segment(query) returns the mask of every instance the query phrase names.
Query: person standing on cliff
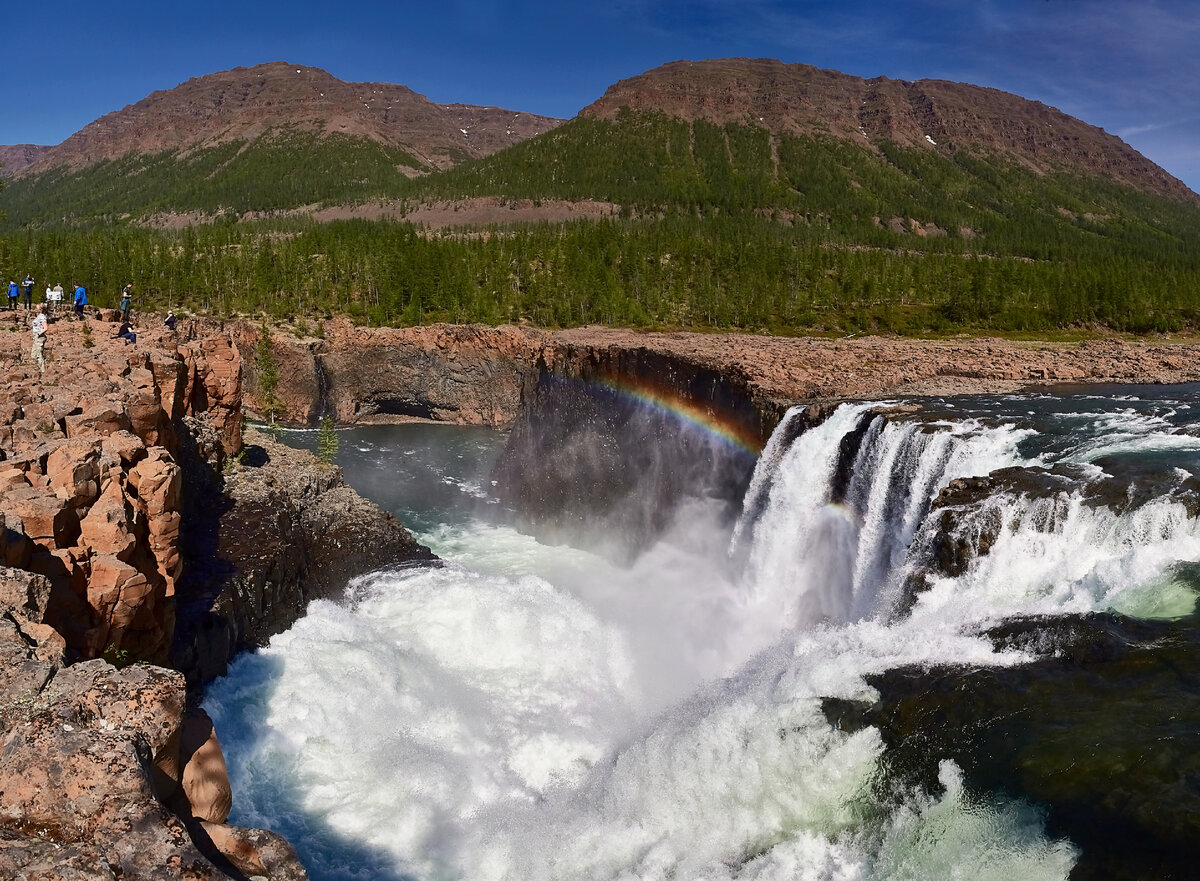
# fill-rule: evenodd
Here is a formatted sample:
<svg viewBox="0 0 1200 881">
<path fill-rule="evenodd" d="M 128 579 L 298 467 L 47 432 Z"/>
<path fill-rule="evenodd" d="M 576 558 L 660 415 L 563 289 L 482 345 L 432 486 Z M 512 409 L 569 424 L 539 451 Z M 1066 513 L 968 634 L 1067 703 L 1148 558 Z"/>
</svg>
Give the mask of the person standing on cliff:
<svg viewBox="0 0 1200 881">
<path fill-rule="evenodd" d="M 19 294 L 19 289 L 17 283 L 13 280 L 11 278 L 8 287 L 8 295 L 9 311 L 15 311 L 17 307 Z"/>
<path fill-rule="evenodd" d="M 86 290 L 76 282 L 74 296 L 74 309 L 77 317 L 82 320 L 84 317 L 84 308 L 87 304 Z"/>
<path fill-rule="evenodd" d="M 122 297 L 120 303 L 121 321 L 125 323 L 129 322 L 130 318 L 130 312 L 132 303 L 133 287 L 131 283 L 127 283 L 122 291 Z"/>
<path fill-rule="evenodd" d="M 40 374 L 45 372 L 44 348 L 47 335 L 47 318 L 45 312 L 46 306 L 40 303 L 37 307 L 37 312 L 31 323 L 32 339 L 32 348 L 31 353 L 33 360 L 37 363 Z"/>
<path fill-rule="evenodd" d="M 35 282 L 31 275 L 27 273 L 21 284 L 23 290 L 24 304 L 27 312 L 32 311 L 33 290 Z"/>
</svg>

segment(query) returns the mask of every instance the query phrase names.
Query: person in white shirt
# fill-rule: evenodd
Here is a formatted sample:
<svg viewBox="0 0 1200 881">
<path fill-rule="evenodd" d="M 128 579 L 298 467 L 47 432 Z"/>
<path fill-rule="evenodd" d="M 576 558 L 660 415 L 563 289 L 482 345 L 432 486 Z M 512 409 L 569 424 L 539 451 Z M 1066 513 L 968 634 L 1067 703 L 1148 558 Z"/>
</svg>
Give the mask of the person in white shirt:
<svg viewBox="0 0 1200 881">
<path fill-rule="evenodd" d="M 44 304 L 38 304 L 37 313 L 31 322 L 32 338 L 32 359 L 37 362 L 40 372 L 45 373 L 44 349 L 47 333 L 47 321 Z"/>
</svg>

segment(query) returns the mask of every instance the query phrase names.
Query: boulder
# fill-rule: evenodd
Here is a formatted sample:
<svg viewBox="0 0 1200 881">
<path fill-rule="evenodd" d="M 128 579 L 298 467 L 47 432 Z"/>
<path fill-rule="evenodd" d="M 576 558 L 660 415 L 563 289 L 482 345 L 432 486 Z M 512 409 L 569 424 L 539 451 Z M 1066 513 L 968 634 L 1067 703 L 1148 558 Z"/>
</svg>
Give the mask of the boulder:
<svg viewBox="0 0 1200 881">
<path fill-rule="evenodd" d="M 175 585 L 182 571 L 182 561 L 179 542 L 181 521 L 180 500 L 182 473 L 178 465 L 161 449 L 155 449 L 148 457 L 137 464 L 129 473 L 129 482 L 137 494 L 137 506 L 144 516 L 147 528 L 147 545 L 150 556 L 165 587 L 163 595 L 168 597 L 174 595 Z"/>
<path fill-rule="evenodd" d="M 95 554 L 112 555 L 126 563 L 130 561 L 137 544 L 133 519 L 134 510 L 119 480 L 110 480 L 105 490 L 80 523 L 80 541 L 83 546 L 91 548 Z"/>
<path fill-rule="evenodd" d="M 76 512 L 67 499 L 60 498 L 47 488 L 28 486 L 14 489 L 7 492 L 4 500 L 6 513 L 20 522 L 22 531 L 35 543 L 47 548 L 66 548 L 74 545 L 80 534 L 80 522 Z"/>
<path fill-rule="evenodd" d="M 99 461 L 101 444 L 98 437 L 80 437 L 62 444 L 47 456 L 46 475 L 50 487 L 58 497 L 65 499 L 71 507 L 78 509 L 91 505 L 99 495 Z"/>
<path fill-rule="evenodd" d="M 131 431 L 132 423 L 123 405 L 103 402 L 94 404 L 76 415 L 65 417 L 67 437 L 71 438 L 94 433 L 104 435 L 119 431 Z"/>
<path fill-rule="evenodd" d="M 161 796 L 180 817 L 223 825 L 232 807 L 232 794 L 223 753 L 210 717 L 201 708 L 188 711 L 179 730 L 168 745 L 156 756 L 154 767 Z"/>
</svg>

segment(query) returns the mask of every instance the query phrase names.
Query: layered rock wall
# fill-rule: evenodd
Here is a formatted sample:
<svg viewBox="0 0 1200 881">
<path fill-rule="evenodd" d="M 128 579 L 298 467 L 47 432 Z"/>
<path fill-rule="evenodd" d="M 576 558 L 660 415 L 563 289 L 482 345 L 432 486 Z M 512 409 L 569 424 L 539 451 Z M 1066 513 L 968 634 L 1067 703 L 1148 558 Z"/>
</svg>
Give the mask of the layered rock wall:
<svg viewBox="0 0 1200 881">
<path fill-rule="evenodd" d="M 601 353 L 647 351 L 660 358 L 654 368 L 669 363 L 685 369 L 707 368 L 739 387 L 757 414 L 764 440 L 790 405 L 803 401 L 982 392 L 1001 393 L 1039 384 L 1113 382 L 1182 382 L 1200 380 L 1200 344 L 1154 340 L 1097 339 L 1076 343 L 1025 342 L 995 339 L 918 340 L 876 337 L 845 339 L 764 337 L 741 334 L 644 333 L 606 328 L 582 328 L 550 332 L 526 328 L 439 325 L 417 328 L 361 328 L 342 319 L 324 322 L 324 338 L 301 337 L 281 330 L 271 335 L 279 372 L 283 419 L 294 424 L 312 424 L 325 412 L 341 423 L 427 418 L 440 421 L 510 427 L 518 416 L 522 391 L 543 366 L 570 374 Z M 236 324 L 230 329 L 248 369 L 246 391 L 253 409 L 262 410 L 260 391 L 253 367 L 260 332 L 254 324 Z"/>
</svg>

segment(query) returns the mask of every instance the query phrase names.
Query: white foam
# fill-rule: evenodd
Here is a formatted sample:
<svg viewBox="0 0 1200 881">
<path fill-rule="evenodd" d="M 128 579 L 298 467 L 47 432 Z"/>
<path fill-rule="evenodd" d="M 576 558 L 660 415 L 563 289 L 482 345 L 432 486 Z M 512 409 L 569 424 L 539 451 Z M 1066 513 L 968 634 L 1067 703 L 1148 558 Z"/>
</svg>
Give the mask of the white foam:
<svg viewBox="0 0 1200 881">
<path fill-rule="evenodd" d="M 822 698 L 876 699 L 863 677 L 906 664 L 1020 664 L 1025 655 L 998 652 L 976 632 L 1010 614 L 1118 608 L 1160 615 L 1187 605 L 1191 582 L 1173 575 L 1178 561 L 1200 559 L 1200 533 L 1182 505 L 1165 499 L 1122 514 L 1089 507 L 1073 495 L 1038 501 L 999 495 L 988 502 L 1002 514 L 995 542 L 956 578 L 934 578 L 906 617 L 891 612 L 908 550 L 931 500 L 950 480 L 1018 463 L 1026 429 L 968 421 L 938 425 L 879 424 L 865 441 L 844 506 L 829 505 L 829 487 L 841 440 L 868 407 L 842 406 L 791 446 L 772 441 L 754 477 L 735 544 L 748 555 L 745 578 L 730 569 L 715 508 L 700 502 L 683 509 L 673 531 L 627 570 L 579 550 L 546 547 L 508 528 L 474 523 L 443 525 L 420 537 L 456 565 L 381 574 L 354 584 L 347 604 L 315 603 L 306 618 L 260 653 L 241 658 L 207 696 L 223 740 L 235 790 L 235 822 L 279 828 L 299 843 L 314 878 L 522 879 L 855 879 L 1064 879 L 1077 855 L 1069 843 L 1048 841 L 1039 816 L 1025 805 L 973 799 L 954 765 L 941 768 L 942 795 L 914 793 L 888 818 L 863 809 L 883 746 L 871 727 L 851 734 L 832 728 L 821 711 Z M 1174 434 L 1161 420 L 1126 417 L 1094 426 L 1104 443 L 1155 443 Z M 1102 447 L 1075 447 L 1083 461 Z"/>
</svg>

